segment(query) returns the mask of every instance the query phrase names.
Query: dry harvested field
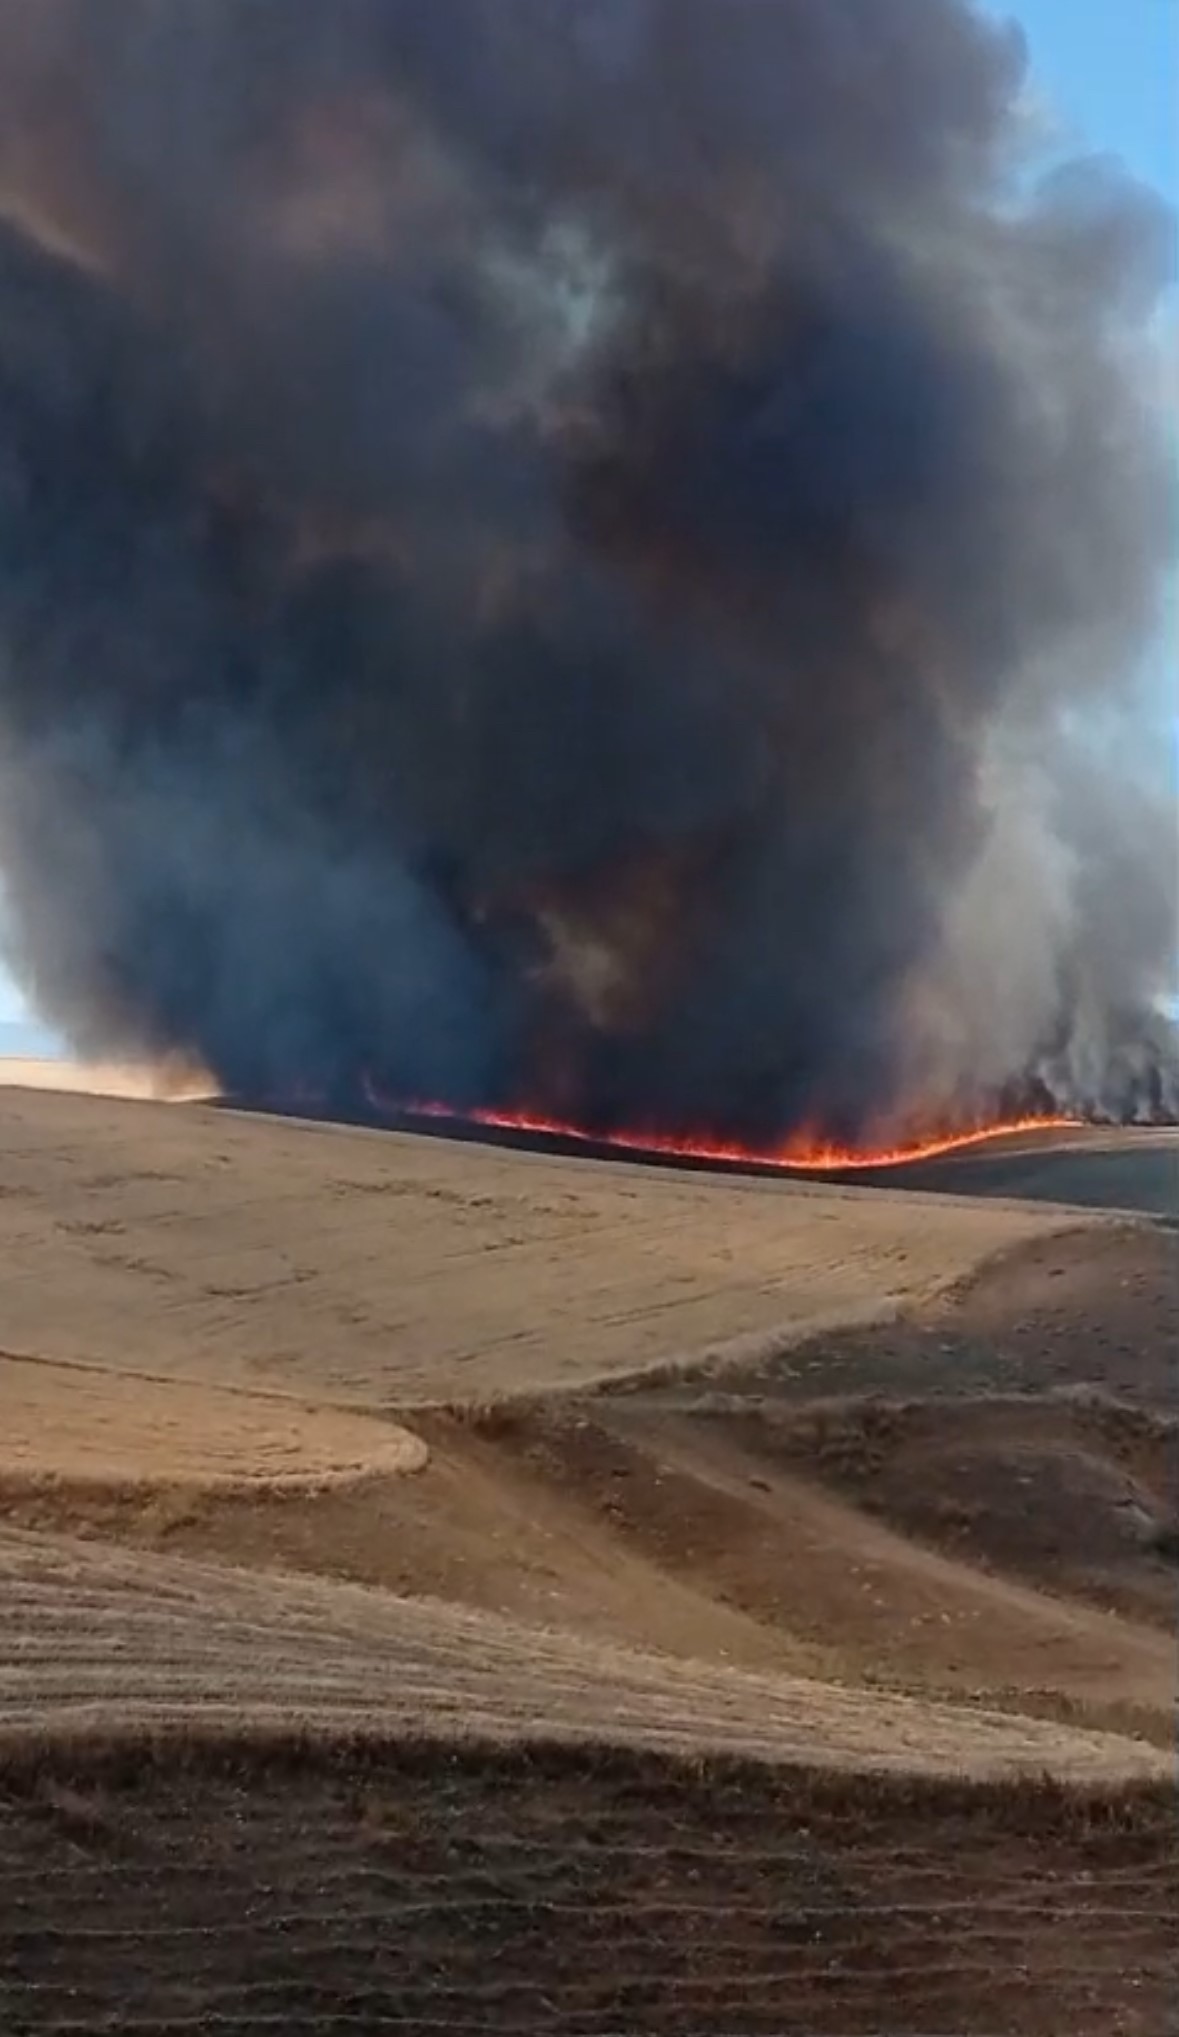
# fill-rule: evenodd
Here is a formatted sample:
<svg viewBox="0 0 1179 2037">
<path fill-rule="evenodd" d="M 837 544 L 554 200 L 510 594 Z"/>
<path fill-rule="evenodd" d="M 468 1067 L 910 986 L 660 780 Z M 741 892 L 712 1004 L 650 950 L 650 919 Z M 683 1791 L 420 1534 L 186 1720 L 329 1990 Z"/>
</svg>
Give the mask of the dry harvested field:
<svg viewBox="0 0 1179 2037">
<path fill-rule="evenodd" d="M 947 2037 L 1163 2037 L 1173 2013 L 1175 1872 L 1166 1858 L 1174 1804 L 1156 1785 L 1127 1788 L 1118 1799 L 1027 1784 L 968 1787 L 886 1777 L 827 1777 L 708 1758 L 690 1762 L 602 1747 L 523 1749 L 288 1740 L 19 1749 L 0 1762 L 0 1809 L 6 1841 L 0 1910 L 0 2020 L 6 2031 L 58 2037 L 149 2031 L 156 2037 L 326 2037 L 374 2032 L 426 2037 L 685 2037 Z"/>
<path fill-rule="evenodd" d="M 27 2037 L 133 2030 L 210 2036 L 369 2031 L 855 2037 L 1164 2037 L 1179 1974 L 1170 1945 L 1175 1890 L 1176 1240 L 1165 1211 L 1175 1135 L 1025 1139 L 880 1188 L 703 1175 L 264 1119 L 198 1105 L 0 1090 L 0 2029 Z"/>
<path fill-rule="evenodd" d="M 442 1732 L 500 1738 L 604 1739 L 679 1752 L 725 1752 L 840 1769 L 868 1767 L 985 1778 L 1052 1774 L 1074 1781 L 1164 1777 L 1170 1772 L 1166 1753 L 1139 1741 L 1017 1716 L 956 1708 L 783 1677 L 757 1678 L 699 1662 L 674 1662 L 439 1604 L 307 1579 L 263 1578 L 197 1563 L 92 1548 L 75 1540 L 0 1530 L 0 1619 L 21 1644 L 0 1660 L 0 1733 L 5 1739 L 96 1725 L 108 1730 L 223 1722 Z"/>
<path fill-rule="evenodd" d="M 743 1338 L 802 1333 L 914 1301 L 1000 1248 L 1058 1227 L 1060 1218 L 1018 1204 L 901 1198 L 821 1185 L 719 1178 L 502 1151 L 431 1139 L 255 1117 L 205 1107 L 0 1090 L 0 1253 L 4 1266 L 0 1350 L 215 1385 L 266 1386 L 368 1406 L 407 1405 L 569 1386 L 658 1364 Z"/>
</svg>

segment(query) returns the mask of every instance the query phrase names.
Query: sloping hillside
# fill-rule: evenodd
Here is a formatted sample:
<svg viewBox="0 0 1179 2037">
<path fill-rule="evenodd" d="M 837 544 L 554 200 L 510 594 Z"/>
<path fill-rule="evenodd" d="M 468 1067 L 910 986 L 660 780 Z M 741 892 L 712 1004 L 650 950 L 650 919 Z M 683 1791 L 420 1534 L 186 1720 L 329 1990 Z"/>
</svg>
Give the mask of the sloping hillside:
<svg viewBox="0 0 1179 2037">
<path fill-rule="evenodd" d="M 94 2037 L 101 2031 L 172 2037 L 384 2037 L 615 2037 L 623 2031 L 661 2037 L 881 2037 L 995 2037 L 1161 2037 L 1179 1979 L 1172 1924 L 1177 1894 L 1170 1791 L 1147 1785 L 1109 1795 L 1057 1791 L 1036 1783 L 978 1789 L 902 1779 L 827 1778 L 695 1756 L 689 1761 L 598 1746 L 487 1748 L 430 1742 L 363 1745 L 227 1736 L 1 1754 L 0 2024 L 23 2037 Z"/>
<path fill-rule="evenodd" d="M 31 2037 L 369 2032 L 604 2037 L 609 2033 L 958 2037 L 1159 2037 L 1176 1971 L 1167 1924 L 1173 1909 L 1174 1235 L 1076 1208 L 694 1175 L 263 1120 L 206 1108 L 7 1092 L 0 1108 L 0 2027 Z"/>
<path fill-rule="evenodd" d="M 807 1184 L 688 1175 L 255 1117 L 209 1108 L 32 1093 L 1 1089 L 0 1351 L 216 1384 L 254 1385 L 369 1406 L 486 1398 L 633 1371 L 740 1339 L 799 1333 L 892 1308 L 962 1274 L 995 1249 L 1060 1228 L 1060 1214 L 1031 1207 L 899 1197 Z"/>
</svg>

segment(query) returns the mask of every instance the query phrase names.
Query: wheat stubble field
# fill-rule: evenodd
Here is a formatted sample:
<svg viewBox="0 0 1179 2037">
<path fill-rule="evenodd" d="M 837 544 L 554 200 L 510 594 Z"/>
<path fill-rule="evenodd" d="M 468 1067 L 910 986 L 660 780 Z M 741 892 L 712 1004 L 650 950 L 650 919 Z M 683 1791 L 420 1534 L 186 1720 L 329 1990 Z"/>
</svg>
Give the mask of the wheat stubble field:
<svg viewBox="0 0 1179 2037">
<path fill-rule="evenodd" d="M 1164 2037 L 1176 1989 L 1173 1701 L 1175 1237 L 1165 1220 L 1175 1139 L 1036 1141 L 899 1189 L 712 1177 L 249 1117 L 204 1106 L 0 1088 L 0 2029 L 17 2037 L 85 2033 L 630 2033 Z"/>
</svg>

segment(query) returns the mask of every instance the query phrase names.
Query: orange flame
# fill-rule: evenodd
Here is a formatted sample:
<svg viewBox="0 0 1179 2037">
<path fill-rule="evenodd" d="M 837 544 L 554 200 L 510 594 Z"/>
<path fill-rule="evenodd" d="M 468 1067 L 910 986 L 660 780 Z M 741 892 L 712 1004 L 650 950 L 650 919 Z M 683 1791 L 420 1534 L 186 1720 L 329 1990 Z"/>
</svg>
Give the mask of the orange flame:
<svg viewBox="0 0 1179 2037">
<path fill-rule="evenodd" d="M 514 1112 L 475 1108 L 462 1112 L 440 1103 L 395 1104 L 379 1096 L 372 1085 L 367 1085 L 369 1101 L 386 1112 L 548 1137 L 629 1154 L 725 1164 L 778 1168 L 788 1172 L 824 1173 L 885 1168 L 936 1158 L 1019 1133 L 1078 1128 L 1083 1121 L 1065 1116 L 1031 1116 L 955 1130 L 944 1130 L 906 1143 L 874 1149 L 844 1147 L 798 1137 L 775 1149 L 760 1149 L 733 1142 L 626 1129 L 606 1133 L 524 1111 Z"/>
</svg>

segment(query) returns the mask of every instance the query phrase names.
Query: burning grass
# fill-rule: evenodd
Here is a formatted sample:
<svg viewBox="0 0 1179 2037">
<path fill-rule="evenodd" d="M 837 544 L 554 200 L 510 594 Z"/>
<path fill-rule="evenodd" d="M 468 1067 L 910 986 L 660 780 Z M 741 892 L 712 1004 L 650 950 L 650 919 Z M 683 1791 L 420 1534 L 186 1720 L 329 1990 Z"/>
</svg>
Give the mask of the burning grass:
<svg viewBox="0 0 1179 2037">
<path fill-rule="evenodd" d="M 535 1112 L 474 1108 L 457 1115 L 448 1104 L 416 1102 L 402 1107 L 368 1083 L 364 1093 L 373 1112 L 391 1122 L 423 1120 L 452 1125 L 464 1125 L 629 1156 L 779 1170 L 788 1173 L 842 1174 L 915 1164 L 1025 1134 L 1081 1129 L 1085 1120 L 1065 1115 L 1027 1115 L 958 1127 L 936 1128 L 880 1144 L 846 1145 L 802 1131 L 776 1146 L 764 1147 L 697 1134 L 670 1134 L 639 1128 L 599 1130 Z"/>
</svg>

